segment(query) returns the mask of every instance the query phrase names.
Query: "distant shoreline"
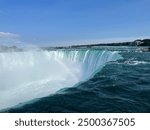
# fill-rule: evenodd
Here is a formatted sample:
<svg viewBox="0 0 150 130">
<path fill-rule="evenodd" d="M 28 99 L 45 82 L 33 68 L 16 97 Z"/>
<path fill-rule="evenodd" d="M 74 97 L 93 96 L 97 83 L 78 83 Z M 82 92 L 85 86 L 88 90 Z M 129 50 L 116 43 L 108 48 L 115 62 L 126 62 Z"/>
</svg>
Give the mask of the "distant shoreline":
<svg viewBox="0 0 150 130">
<path fill-rule="evenodd" d="M 48 50 L 57 49 L 81 49 L 90 48 L 88 49 L 95 47 L 110 46 L 130 46 L 143 47 L 147 47 L 147 51 L 150 51 L 150 39 L 145 39 L 141 40 L 137 40 L 128 42 L 121 42 L 115 43 L 117 42 L 111 43 L 104 43 L 92 44 L 78 45 L 64 46 L 60 46 L 50 47 L 52 46 L 46 47 L 39 47 L 39 48 Z M 15 51 L 22 51 L 25 49 L 21 48 L 20 48 L 16 46 L 12 46 L 0 45 L 0 52 Z"/>
<path fill-rule="evenodd" d="M 90 48 L 97 47 L 102 46 L 100 47 L 105 46 L 131 46 L 144 47 L 148 47 L 149 49 L 150 45 L 150 39 L 144 39 L 142 40 L 137 40 L 129 42 L 125 42 L 111 43 L 104 43 L 92 44 L 78 45 L 64 46 L 60 46 L 56 47 L 58 46 L 54 47 L 40 47 L 43 49 L 79 49 Z"/>
</svg>

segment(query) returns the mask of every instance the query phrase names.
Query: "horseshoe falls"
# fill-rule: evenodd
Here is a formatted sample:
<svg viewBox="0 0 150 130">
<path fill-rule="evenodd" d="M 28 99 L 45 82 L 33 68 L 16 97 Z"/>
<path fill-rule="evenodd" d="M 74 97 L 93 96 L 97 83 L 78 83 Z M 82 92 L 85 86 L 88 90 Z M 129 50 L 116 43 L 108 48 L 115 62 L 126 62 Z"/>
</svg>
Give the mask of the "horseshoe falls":
<svg viewBox="0 0 150 130">
<path fill-rule="evenodd" d="M 4 52 L 0 52 L 0 112 L 71 112 L 150 112 L 150 52 L 142 52 L 138 47 L 110 46 L 104 47 L 85 48 L 79 49 L 75 48 L 65 49 L 47 49 L 23 51 Z"/>
<path fill-rule="evenodd" d="M 67 51 L 63 50 L 61 51 L 36 51 L 20 52 L 16 52 L 0 53 L 0 109 L 9 108 L 19 104 L 19 103 L 23 103 L 31 100 L 36 99 L 54 94 L 59 90 L 63 88 L 73 87 L 76 84 L 82 81 L 88 80 L 97 71 L 103 67 L 107 63 L 111 61 L 115 61 L 122 57 L 116 52 L 107 51 L 85 50 Z"/>
</svg>

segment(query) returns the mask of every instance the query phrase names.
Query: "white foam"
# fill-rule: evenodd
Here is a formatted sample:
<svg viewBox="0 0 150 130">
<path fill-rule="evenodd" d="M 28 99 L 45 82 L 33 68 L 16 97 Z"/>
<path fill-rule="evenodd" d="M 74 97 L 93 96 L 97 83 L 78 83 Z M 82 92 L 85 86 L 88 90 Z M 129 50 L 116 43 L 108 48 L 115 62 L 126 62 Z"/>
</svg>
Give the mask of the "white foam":
<svg viewBox="0 0 150 130">
<path fill-rule="evenodd" d="M 125 63 L 129 65 L 133 65 L 144 64 L 150 64 L 149 62 L 143 61 L 126 61 Z"/>
</svg>

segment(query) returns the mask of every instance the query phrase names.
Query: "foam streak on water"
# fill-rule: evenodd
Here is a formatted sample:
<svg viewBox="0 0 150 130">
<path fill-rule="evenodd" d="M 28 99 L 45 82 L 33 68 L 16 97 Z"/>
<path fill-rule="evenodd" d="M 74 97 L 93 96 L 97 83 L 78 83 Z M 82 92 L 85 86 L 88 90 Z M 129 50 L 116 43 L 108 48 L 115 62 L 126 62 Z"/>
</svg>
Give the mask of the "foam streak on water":
<svg viewBox="0 0 150 130">
<path fill-rule="evenodd" d="M 4 109 L 10 107 L 12 107 L 21 103 L 29 101 L 33 99 L 44 97 L 54 93 L 63 88 L 72 87 L 77 83 L 85 80 L 91 77 L 95 72 L 103 67 L 107 62 L 111 61 L 115 61 L 121 58 L 121 57 L 117 52 L 92 50 L 88 50 L 84 51 L 83 50 L 77 51 L 38 51 L 20 52 L 0 53 L 0 109 Z"/>
</svg>

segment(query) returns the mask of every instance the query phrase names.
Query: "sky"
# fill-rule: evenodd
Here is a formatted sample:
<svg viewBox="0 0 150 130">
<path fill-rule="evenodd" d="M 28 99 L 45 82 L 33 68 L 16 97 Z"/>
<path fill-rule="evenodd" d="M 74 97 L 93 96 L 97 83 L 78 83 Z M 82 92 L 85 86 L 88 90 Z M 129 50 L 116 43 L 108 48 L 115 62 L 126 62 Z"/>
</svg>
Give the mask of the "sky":
<svg viewBox="0 0 150 130">
<path fill-rule="evenodd" d="M 122 40 L 128 40 L 140 38 L 150 38 L 150 10 L 149 6 L 150 4 L 150 0 L 0 0 L 0 44 L 34 44 L 40 46 L 54 46 L 76 44 L 89 44 L 101 42 L 110 42 Z"/>
</svg>

